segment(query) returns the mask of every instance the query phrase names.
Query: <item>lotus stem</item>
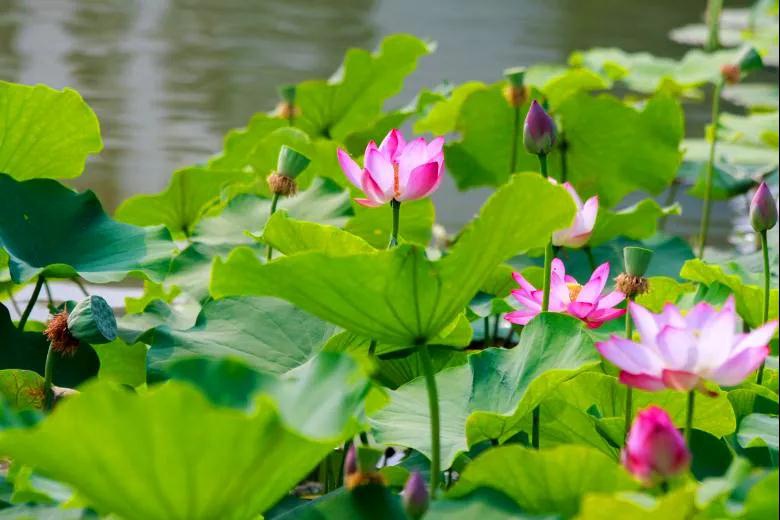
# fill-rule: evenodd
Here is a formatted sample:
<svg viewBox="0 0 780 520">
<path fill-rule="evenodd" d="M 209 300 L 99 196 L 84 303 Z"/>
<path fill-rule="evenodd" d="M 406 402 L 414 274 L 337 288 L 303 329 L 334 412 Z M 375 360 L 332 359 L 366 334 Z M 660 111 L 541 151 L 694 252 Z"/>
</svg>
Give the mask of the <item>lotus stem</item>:
<svg viewBox="0 0 780 520">
<path fill-rule="evenodd" d="M 544 282 L 543 289 L 542 312 L 547 312 L 549 309 L 550 289 L 551 283 L 551 270 L 554 254 L 553 249 L 552 238 L 551 236 L 545 249 L 544 266 Z M 532 446 L 538 449 L 540 442 L 540 433 L 539 429 L 540 421 L 540 407 L 536 406 L 533 410 L 532 415 Z M 541 173 L 544 178 L 548 178 L 547 162 L 547 158 L 546 154 L 538 154 Z"/>
<path fill-rule="evenodd" d="M 398 245 L 398 239 L 400 223 L 400 210 L 401 202 L 394 199 L 390 202 L 393 214 L 392 219 L 392 230 L 390 242 L 388 248 L 394 247 Z"/>
<path fill-rule="evenodd" d="M 540 445 L 540 407 L 536 406 L 533 410 L 532 415 L 532 447 L 535 449 L 539 449 Z"/>
<path fill-rule="evenodd" d="M 568 172 L 568 163 L 567 158 L 568 142 L 563 135 L 559 145 L 561 164 L 561 182 L 563 183 L 567 182 Z"/>
<path fill-rule="evenodd" d="M 764 284 L 763 299 L 763 304 L 762 323 L 767 323 L 769 318 L 770 275 L 769 253 L 768 249 L 767 231 L 765 230 L 760 232 L 761 245 L 763 261 Z M 758 371 L 756 383 L 760 385 L 762 384 L 765 361 L 762 361 Z"/>
<path fill-rule="evenodd" d="M 441 469 L 440 456 L 440 423 L 438 394 L 433 365 L 428 346 L 423 344 L 419 346 L 419 350 L 426 384 L 429 403 L 431 438 L 431 464 L 430 487 L 431 498 L 435 499 L 439 485 L 439 481 Z"/>
<path fill-rule="evenodd" d="M 686 443 L 690 449 L 692 430 L 694 412 L 695 396 L 695 390 L 691 390 L 688 392 L 687 407 L 686 416 L 685 437 Z"/>
<path fill-rule="evenodd" d="M 40 294 L 43 285 L 45 280 L 43 276 L 39 275 L 34 288 L 33 292 L 27 305 L 19 320 L 17 327 L 18 331 L 23 331 L 25 326 L 34 307 Z"/>
<path fill-rule="evenodd" d="M 495 314 L 495 320 L 493 326 L 493 331 L 492 336 L 495 342 L 497 343 L 500 339 L 499 335 L 500 319 L 501 314 L 497 314 L 496 316 Z"/>
<path fill-rule="evenodd" d="M 51 410 L 53 403 L 54 392 L 53 391 L 53 376 L 56 354 L 50 343 L 45 361 L 44 374 L 44 410 Z"/>
<path fill-rule="evenodd" d="M 484 346 L 487 347 L 489 342 L 490 336 L 490 326 L 489 315 L 483 318 L 484 338 Z"/>
<path fill-rule="evenodd" d="M 74 283 L 77 285 L 83 294 L 83 295 L 87 297 L 90 296 L 89 292 L 87 291 L 85 287 L 78 278 L 73 278 Z"/>
<path fill-rule="evenodd" d="M 516 168 L 517 148 L 518 148 L 517 144 L 519 136 L 520 122 L 520 106 L 513 106 L 513 126 L 510 156 L 509 171 L 510 174 L 514 173 Z"/>
<path fill-rule="evenodd" d="M 628 385 L 625 400 L 625 433 L 624 438 L 627 438 L 630 430 L 633 414 L 633 388 Z M 626 312 L 625 317 L 625 335 L 627 340 L 631 340 L 633 333 L 633 323 L 631 317 L 630 312 Z"/>
<path fill-rule="evenodd" d="M 698 247 L 698 257 L 702 260 L 707 240 L 711 211 L 715 156 L 718 133 L 718 127 L 721 93 L 724 85 L 724 81 L 721 77 L 714 85 L 711 113 L 712 134 L 707 165 L 706 166 L 705 191 L 705 196 L 702 209 L 701 222 Z"/>
<path fill-rule="evenodd" d="M 274 214 L 277 208 L 278 202 L 280 197 L 280 193 L 276 192 L 273 195 L 271 203 L 270 212 L 269 216 Z M 270 261 L 272 257 L 273 249 L 270 244 L 266 244 L 267 249 L 266 254 L 266 261 Z"/>
<path fill-rule="evenodd" d="M 668 190 L 667 196 L 664 203 L 664 207 L 670 206 L 676 202 L 679 189 L 681 183 L 676 179 L 674 179 Z M 664 231 L 666 223 L 668 219 L 668 215 L 664 215 L 661 219 L 659 223 L 659 229 Z"/>
</svg>

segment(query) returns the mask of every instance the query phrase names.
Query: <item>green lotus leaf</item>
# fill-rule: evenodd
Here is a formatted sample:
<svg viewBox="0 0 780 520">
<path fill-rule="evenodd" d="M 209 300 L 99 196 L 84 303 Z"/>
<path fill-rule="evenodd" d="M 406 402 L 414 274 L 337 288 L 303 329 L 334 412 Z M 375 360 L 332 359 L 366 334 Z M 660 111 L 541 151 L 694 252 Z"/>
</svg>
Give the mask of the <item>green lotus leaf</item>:
<svg viewBox="0 0 780 520">
<path fill-rule="evenodd" d="M 762 317 L 763 311 L 763 284 L 759 285 L 757 278 L 743 273 L 732 274 L 734 270 L 729 266 L 711 264 L 698 259 L 693 259 L 684 263 L 679 275 L 684 279 L 708 285 L 719 283 L 729 288 L 734 294 L 739 315 L 752 327 L 756 327 L 763 323 Z M 769 313 L 769 319 L 775 319 L 778 315 L 778 289 L 774 288 L 770 290 Z"/>
<path fill-rule="evenodd" d="M 349 134 L 367 129 L 379 118 L 385 101 L 401 91 L 405 78 L 414 71 L 419 58 L 431 52 L 432 46 L 413 36 L 404 34 L 387 36 L 381 43 L 377 52 L 373 53 L 360 49 L 349 49 L 338 72 L 331 79 L 306 81 L 298 85 L 296 102 L 302 113 L 296 120 L 296 125 L 306 131 L 312 136 L 319 136 L 343 142 Z"/>
<path fill-rule="evenodd" d="M 651 237 L 657 232 L 659 221 L 670 215 L 679 215 L 682 209 L 677 205 L 662 207 L 652 199 L 643 199 L 643 200 L 627 208 L 615 211 L 607 208 L 600 208 L 592 235 L 588 243 L 591 247 L 595 247 L 620 236 L 635 240 L 639 240 Z"/>
<path fill-rule="evenodd" d="M 5 173 L 18 180 L 37 178 L 72 178 L 81 175 L 89 155 L 100 152 L 103 146 L 97 117 L 76 91 L 67 88 L 59 91 L 43 85 L 29 86 L 0 81 L 0 168 L 0 172 Z"/>
<path fill-rule="evenodd" d="M 456 123 L 462 106 L 469 96 L 474 92 L 488 88 L 484 83 L 476 81 L 470 81 L 457 86 L 451 92 L 447 97 L 434 104 L 427 113 L 416 121 L 413 128 L 415 133 L 419 133 L 428 132 L 434 135 L 444 135 L 452 132 L 456 130 Z"/>
<path fill-rule="evenodd" d="M 522 429 L 522 420 L 556 386 L 572 376 L 584 366 L 597 360 L 597 354 L 590 338 L 575 319 L 561 314 L 545 314 L 533 320 L 523 331 L 518 345 L 510 350 L 491 348 L 470 356 L 466 365 L 445 369 L 436 375 L 440 398 L 442 429 L 441 449 L 443 466 L 448 467 L 459 452 L 467 451 L 469 446 L 484 440 L 504 441 Z M 390 393 L 391 403 L 370 419 L 376 440 L 386 444 L 408 446 L 428 456 L 431 451 L 426 387 L 422 378 L 418 378 Z"/>
<path fill-rule="evenodd" d="M 757 184 L 753 177 L 759 174 L 753 168 L 747 168 L 721 161 L 717 161 L 713 170 L 712 188 L 711 195 L 713 200 L 727 200 L 737 195 L 746 193 Z M 692 196 L 703 199 L 706 193 L 707 162 L 701 161 L 684 160 L 678 172 L 677 182 L 691 186 L 686 192 Z M 762 167 L 759 171 L 765 170 Z"/>
<path fill-rule="evenodd" d="M 160 315 L 160 303 L 150 309 L 152 316 L 147 320 L 144 315 L 137 315 L 129 319 L 120 320 L 120 334 L 129 342 L 143 341 L 151 346 L 148 355 L 150 366 L 160 368 L 180 359 L 194 356 L 220 359 L 228 357 L 242 360 L 254 369 L 268 373 L 284 373 L 303 364 L 313 356 L 336 331 L 334 327 L 286 302 L 270 298 L 239 297 L 212 301 L 205 304 L 191 327 L 182 328 L 183 323 L 174 314 L 171 324 L 157 322 L 154 318 Z"/>
<path fill-rule="evenodd" d="M 778 154 L 776 148 L 765 146 L 758 146 L 737 142 L 718 142 L 716 148 L 716 162 L 736 165 L 761 172 L 778 166 Z M 686 160 L 698 162 L 704 162 L 708 160 L 710 145 L 709 140 L 702 138 L 686 138 L 682 144 Z"/>
<path fill-rule="evenodd" d="M 36 331 L 20 331 L 12 321 L 8 309 L 0 304 L 0 370 L 15 369 L 35 372 L 42 376 L 44 372 L 45 362 L 49 345 L 40 328 Z M 53 377 L 53 385 L 64 387 L 73 388 L 98 374 L 100 364 L 97 355 L 91 346 L 82 344 L 77 350 L 74 356 L 60 357 L 57 361 L 57 365 Z"/>
<path fill-rule="evenodd" d="M 660 313 L 667 303 L 677 303 L 682 296 L 696 291 L 696 285 L 691 283 L 681 283 L 670 277 L 657 276 L 648 278 L 649 291 L 636 297 L 636 302 L 655 313 Z"/>
<path fill-rule="evenodd" d="M 77 274 L 90 282 L 101 283 L 121 280 L 129 274 L 137 273 L 159 282 L 168 270 L 175 247 L 168 231 L 162 227 L 143 228 L 114 221 L 106 215 L 92 191 L 77 193 L 51 179 L 36 179 L 20 182 L 0 173 L 0 190 L 6 198 L 6 203 L 0 205 L 0 244 L 9 255 L 9 270 L 14 283 L 22 283 L 37 275 L 56 277 L 72 277 Z"/>
<path fill-rule="evenodd" d="M 355 204 L 353 208 L 355 215 L 347 221 L 344 227 L 349 232 L 362 238 L 377 249 L 384 249 L 388 246 L 392 225 L 392 210 L 389 204 L 374 208 L 368 208 Z M 399 234 L 401 242 L 412 243 L 425 246 L 431 241 L 432 229 L 435 219 L 435 207 L 430 198 L 403 203 L 400 211 Z"/>
<path fill-rule="evenodd" d="M 444 328 L 452 323 L 499 262 L 521 250 L 542 247 L 554 229 L 564 227 L 571 222 L 574 207 L 571 198 L 562 187 L 554 186 L 536 174 L 520 174 L 490 198 L 479 216 L 461 236 L 449 255 L 437 262 L 430 262 L 419 247 L 403 245 L 392 250 L 337 256 L 315 251 L 285 257 L 263 265 L 249 249 L 237 249 L 226 261 L 216 260 L 212 274 L 211 292 L 216 298 L 231 295 L 271 295 L 285 299 L 322 318 L 351 331 L 387 344 L 408 347 L 433 340 Z M 515 207 L 521 207 L 539 217 L 530 222 Z"/>
<path fill-rule="evenodd" d="M 0 372 L 0 397 L 4 400 L 6 404 L 17 410 L 30 409 L 42 409 L 44 400 L 44 380 L 42 376 L 36 372 L 28 370 L 10 369 L 2 369 Z"/>
<path fill-rule="evenodd" d="M 113 342 L 92 346 L 100 362 L 98 376 L 101 380 L 106 380 L 136 388 L 146 383 L 147 369 L 147 353 L 148 347 L 142 343 L 127 343 L 118 337 Z"/>
<path fill-rule="evenodd" d="M 780 125 L 780 116 L 776 110 L 775 112 L 740 115 L 725 113 L 720 115 L 719 122 L 720 127 L 718 137 L 726 142 L 741 143 L 778 149 L 778 125 Z"/>
<path fill-rule="evenodd" d="M 309 371 L 271 385 L 256 398 L 254 409 L 249 412 L 216 406 L 190 384 L 173 381 L 139 395 L 105 383 L 92 383 L 79 394 L 62 402 L 50 417 L 32 429 L 6 430 L 0 434 L 0 452 L 74 488 L 85 502 L 105 514 L 111 513 L 127 519 L 171 519 L 252 518 L 269 508 L 336 446 L 356 432 L 369 383 L 349 358 L 333 354 L 320 359 Z M 193 474 L 193 463 L 204 469 Z"/>
<path fill-rule="evenodd" d="M 723 90 L 722 94 L 723 98 L 735 104 L 746 107 L 752 110 L 767 110 L 765 111 L 778 110 L 780 107 L 780 89 L 777 84 L 761 83 L 740 83 L 735 85 L 727 85 Z"/>
<path fill-rule="evenodd" d="M 603 373 L 590 372 L 580 374 L 558 386 L 555 393 L 555 398 L 560 399 L 583 411 L 597 409 L 600 416 L 605 418 L 624 417 L 624 408 L 626 389 L 615 377 Z M 736 428 L 736 421 L 732 407 L 725 392 L 715 397 L 697 396 L 693 427 L 720 437 L 733 433 Z M 666 410 L 675 424 L 681 428 L 685 426 L 687 398 L 684 393 L 671 391 L 655 392 L 646 392 L 635 389 L 633 393 L 633 404 L 636 411 L 652 405 L 658 406 Z M 624 421 L 620 420 L 620 427 L 624 429 Z"/>
<path fill-rule="evenodd" d="M 693 517 L 697 512 L 694 503 L 695 488 L 689 484 L 676 489 L 663 496 L 656 497 L 647 493 L 629 492 L 619 492 L 614 494 L 594 493 L 588 494 L 583 499 L 577 520 L 611 520 L 617 518 L 629 518 L 639 520 L 654 520 L 660 518 L 671 520 L 683 520 Z"/>
<path fill-rule="evenodd" d="M 351 491 L 342 488 L 314 500 L 305 503 L 273 518 L 279 520 L 405 520 L 409 518 L 404 511 L 400 497 L 383 486 L 370 485 L 359 487 Z"/>
<path fill-rule="evenodd" d="M 225 136 L 223 151 L 211 159 L 208 164 L 208 168 L 221 171 L 240 170 L 249 164 L 249 158 L 259 142 L 274 130 L 287 126 L 287 120 L 262 113 L 256 113 L 246 127 L 232 130 Z"/>
<path fill-rule="evenodd" d="M 490 450 L 477 457 L 462 473 L 458 482 L 447 495 L 453 497 L 462 497 L 481 487 L 489 487 L 505 494 L 516 502 L 526 512 L 539 514 L 548 513 L 558 513 L 567 517 L 575 516 L 583 497 L 591 493 L 602 493 L 635 490 L 637 486 L 622 467 L 605 455 L 591 448 L 580 446 L 563 446 L 552 449 L 535 450 L 516 445 L 509 445 Z"/>
<path fill-rule="evenodd" d="M 125 200 L 116 210 L 115 217 L 119 221 L 140 226 L 164 225 L 174 234 L 190 235 L 193 227 L 201 216 L 219 197 L 225 187 L 236 182 L 248 182 L 254 178 L 253 174 L 237 170 L 233 171 L 215 171 L 203 168 L 191 167 L 174 172 L 168 187 L 157 195 L 136 195 Z"/>
<path fill-rule="evenodd" d="M 760 520 L 768 518 L 774 518 L 778 516 L 778 470 L 776 469 L 767 476 L 753 486 L 748 493 L 744 505 L 745 506 L 744 517 L 747 520 Z"/>
<path fill-rule="evenodd" d="M 478 518 L 484 520 L 523 520 L 527 519 L 546 520 L 556 520 L 557 516 L 541 518 L 538 516 L 524 513 L 515 502 L 502 493 L 491 488 L 480 488 L 467 495 L 456 499 L 444 498 L 432 502 L 425 516 L 426 520 L 470 520 Z"/>
<path fill-rule="evenodd" d="M 284 211 L 277 211 L 268 221 L 264 229 L 263 238 L 265 242 L 286 255 L 309 251 L 319 251 L 334 255 L 373 252 L 374 248 L 360 237 L 333 226 L 328 226 L 311 222 L 290 219 Z"/>
<path fill-rule="evenodd" d="M 772 415 L 755 413 L 747 416 L 741 421 L 737 435 L 738 442 L 742 447 L 747 448 L 758 446 L 765 446 L 770 450 L 774 452 L 776 458 L 780 444 L 778 432 L 779 427 L 777 415 Z"/>
</svg>

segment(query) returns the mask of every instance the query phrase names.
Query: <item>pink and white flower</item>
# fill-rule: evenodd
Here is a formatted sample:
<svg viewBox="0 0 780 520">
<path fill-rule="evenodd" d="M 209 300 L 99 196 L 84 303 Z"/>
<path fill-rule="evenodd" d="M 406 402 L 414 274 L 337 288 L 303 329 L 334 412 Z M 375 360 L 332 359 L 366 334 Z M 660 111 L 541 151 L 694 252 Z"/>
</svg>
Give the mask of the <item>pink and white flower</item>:
<svg viewBox="0 0 780 520">
<path fill-rule="evenodd" d="M 638 343 L 613 335 L 608 341 L 597 343 L 596 347 L 603 356 L 621 369 L 620 381 L 627 385 L 649 391 L 657 391 L 669 388 L 686 392 L 695 388 L 705 390 L 703 384 L 706 379 L 723 386 L 733 386 L 738 384 L 759 367 L 769 353 L 768 345 L 777 328 L 777 321 L 770 322 L 748 333 L 736 333 L 737 317 L 732 295 L 719 311 L 706 302 L 699 303 L 684 315 L 673 304 L 667 304 L 660 314 L 654 314 L 636 303 L 629 302 L 630 312 L 641 339 Z"/>
<path fill-rule="evenodd" d="M 594 196 L 588 199 L 584 204 L 574 188 L 568 181 L 562 185 L 569 193 L 574 201 L 577 208 L 574 221 L 570 227 L 554 232 L 552 238 L 553 245 L 571 248 L 580 248 L 587 244 L 592 234 L 596 221 L 598 212 L 599 204 L 598 196 Z M 557 184 L 556 180 L 550 179 L 553 184 Z"/>
<path fill-rule="evenodd" d="M 592 274 L 590 279 L 583 287 L 571 276 L 566 274 L 563 262 L 558 258 L 552 260 L 549 307 L 549 311 L 569 314 L 581 320 L 590 328 L 598 328 L 605 322 L 624 315 L 626 310 L 613 308 L 625 299 L 625 295 L 617 290 L 604 295 L 602 294 L 609 278 L 610 267 L 608 262 L 600 265 Z M 512 275 L 521 288 L 512 291 L 512 295 L 524 308 L 508 313 L 505 318 L 508 322 L 525 325 L 541 312 L 543 296 L 543 290 L 534 288 L 520 273 L 516 272 Z"/>
<path fill-rule="evenodd" d="M 367 144 L 364 156 L 364 165 L 362 169 L 342 148 L 337 151 L 339 163 L 345 174 L 352 184 L 363 191 L 366 197 L 355 199 L 359 204 L 370 207 L 380 206 L 393 200 L 400 201 L 414 200 L 426 197 L 438 188 L 442 178 L 442 170 L 444 161 L 443 150 L 444 138 L 438 137 L 427 143 L 423 137 L 407 142 L 399 130 L 393 129 L 384 139 L 378 148 L 373 140 Z"/>
<path fill-rule="evenodd" d="M 687 470 L 691 461 L 691 455 L 682 435 L 675 427 L 671 419 L 666 411 L 656 406 L 652 406 L 639 412 L 636 417 L 627 438 L 625 447 L 621 454 L 621 462 L 632 475 L 646 485 L 651 485 L 679 474 Z"/>
</svg>

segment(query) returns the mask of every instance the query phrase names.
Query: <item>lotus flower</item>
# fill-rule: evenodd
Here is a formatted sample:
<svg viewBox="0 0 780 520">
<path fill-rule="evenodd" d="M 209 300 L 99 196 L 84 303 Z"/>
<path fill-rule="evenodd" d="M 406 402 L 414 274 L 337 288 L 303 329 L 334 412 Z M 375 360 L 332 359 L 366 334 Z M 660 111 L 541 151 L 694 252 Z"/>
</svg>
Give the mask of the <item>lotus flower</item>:
<svg viewBox="0 0 780 520">
<path fill-rule="evenodd" d="M 429 502 L 429 497 L 425 482 L 420 472 L 414 471 L 409 477 L 404 487 L 403 494 L 403 502 L 404 508 L 409 516 L 413 519 L 417 520 L 423 516 L 428 508 Z"/>
<path fill-rule="evenodd" d="M 749 212 L 750 221 L 753 228 L 756 232 L 764 232 L 771 229 L 777 224 L 778 216 L 776 204 L 768 187 L 764 181 L 759 186 L 750 203 Z"/>
<path fill-rule="evenodd" d="M 371 207 L 380 206 L 393 200 L 400 201 L 414 200 L 426 197 L 438 188 L 442 177 L 442 169 L 444 160 L 442 149 L 444 140 L 441 136 L 427 143 L 422 137 L 407 143 L 400 131 L 394 129 L 389 133 L 378 147 L 373 141 L 369 142 L 364 155 L 364 165 L 363 169 L 343 150 L 339 149 L 337 153 L 339 162 L 345 174 L 352 184 L 362 190 L 366 197 L 354 199 L 361 205 Z"/>
<path fill-rule="evenodd" d="M 684 317 L 674 305 L 667 304 L 661 314 L 654 314 L 636 303 L 629 302 L 629 308 L 641 341 L 637 343 L 613 335 L 608 341 L 597 343 L 597 348 L 604 357 L 621 369 L 620 380 L 627 385 L 649 391 L 656 391 L 668 388 L 683 391 L 695 389 L 706 391 L 703 385 L 704 380 L 710 380 L 724 386 L 732 386 L 741 383 L 748 375 L 759 367 L 769 353 L 768 344 L 777 329 L 777 321 L 770 322 L 746 334 L 734 332 L 738 323 L 732 295 L 719 312 L 706 302 L 697 303 Z"/>
<path fill-rule="evenodd" d="M 626 445 L 621 455 L 621 460 L 626 469 L 639 480 L 647 485 L 651 485 L 660 480 L 664 480 L 687 470 L 691 460 L 691 455 L 680 432 L 676 429 L 666 411 L 656 406 L 651 406 L 637 414 L 627 438 Z"/>
<path fill-rule="evenodd" d="M 572 185 L 567 182 L 562 185 L 569 193 L 573 199 L 577 208 L 573 224 L 569 227 L 555 232 L 552 236 L 553 245 L 571 248 L 579 248 L 587 244 L 591 236 L 597 217 L 599 205 L 598 196 L 594 196 L 590 198 L 583 204 L 579 196 Z M 556 180 L 550 179 L 553 184 L 557 184 Z"/>
<path fill-rule="evenodd" d="M 624 293 L 613 291 L 605 295 L 601 295 L 609 277 L 610 268 L 609 263 L 602 264 L 593 273 L 590 279 L 583 287 L 574 278 L 566 274 L 563 262 L 558 258 L 552 260 L 549 311 L 569 314 L 583 321 L 590 328 L 598 328 L 605 322 L 619 317 L 625 314 L 626 310 L 613 308 L 625 299 Z M 505 319 L 512 323 L 525 325 L 534 317 L 542 311 L 543 290 L 534 288 L 520 273 L 514 272 L 513 276 L 521 288 L 512 292 L 513 297 L 525 308 L 507 314 Z"/>
</svg>

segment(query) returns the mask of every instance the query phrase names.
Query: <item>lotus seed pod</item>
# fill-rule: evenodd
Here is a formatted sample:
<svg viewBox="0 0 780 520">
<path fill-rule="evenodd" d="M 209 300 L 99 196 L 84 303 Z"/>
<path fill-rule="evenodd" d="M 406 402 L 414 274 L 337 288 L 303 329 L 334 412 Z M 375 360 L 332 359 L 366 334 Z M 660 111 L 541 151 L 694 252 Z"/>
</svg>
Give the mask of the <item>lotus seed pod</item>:
<svg viewBox="0 0 780 520">
<path fill-rule="evenodd" d="M 283 85 L 278 88 L 278 92 L 280 97 L 284 103 L 290 104 L 294 104 L 296 96 L 296 86 L 291 84 L 287 85 Z"/>
<path fill-rule="evenodd" d="M 756 191 L 750 203 L 749 212 L 750 221 L 753 228 L 756 232 L 764 232 L 772 228 L 777 224 L 778 216 L 775 200 L 765 182 L 762 182 Z"/>
<path fill-rule="evenodd" d="M 741 73 L 745 74 L 752 71 L 763 69 L 763 61 L 760 55 L 754 47 L 750 46 L 744 46 L 741 50 L 736 60 L 736 62 L 739 67 Z"/>
<path fill-rule="evenodd" d="M 546 155 L 551 152 L 556 140 L 556 127 L 553 120 L 535 99 L 531 105 L 525 120 L 523 132 L 523 142 L 526 149 L 529 153 L 536 155 Z"/>
<path fill-rule="evenodd" d="M 524 79 L 526 72 L 526 67 L 512 67 L 514 68 L 509 68 L 504 71 L 504 75 L 505 77 L 513 87 L 523 87 L 524 83 Z"/>
<path fill-rule="evenodd" d="M 651 259 L 653 255 L 653 251 L 640 247 L 630 246 L 624 248 L 623 252 L 624 260 L 624 268 L 625 272 L 632 276 L 643 277 L 647 271 Z"/>
<path fill-rule="evenodd" d="M 81 341 L 91 344 L 103 344 L 114 340 L 117 336 L 117 324 L 113 311 L 110 306 L 101 296 L 92 295 L 79 302 L 68 316 L 67 326 L 72 336 Z"/>
<path fill-rule="evenodd" d="M 280 150 L 278 158 L 277 169 L 276 173 L 292 179 L 294 179 L 310 164 L 310 159 L 297 151 L 285 145 L 283 145 Z"/>
</svg>

